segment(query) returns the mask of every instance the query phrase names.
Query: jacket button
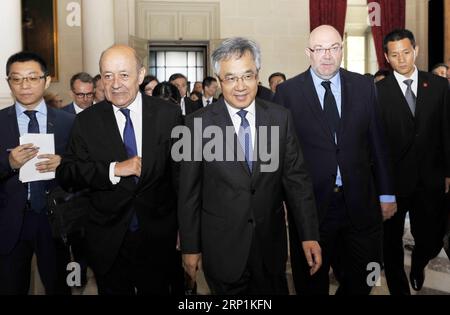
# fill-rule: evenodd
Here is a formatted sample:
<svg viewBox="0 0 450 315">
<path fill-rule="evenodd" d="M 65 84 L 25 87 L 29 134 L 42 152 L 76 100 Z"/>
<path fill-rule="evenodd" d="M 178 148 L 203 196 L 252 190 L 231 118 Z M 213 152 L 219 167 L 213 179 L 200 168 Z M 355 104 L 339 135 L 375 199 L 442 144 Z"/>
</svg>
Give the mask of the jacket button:
<svg viewBox="0 0 450 315">
<path fill-rule="evenodd" d="M 253 196 L 256 192 L 256 190 L 255 189 L 251 189 L 251 193 Z"/>
<path fill-rule="evenodd" d="M 253 219 L 248 219 L 248 223 L 251 224 L 253 224 L 254 220 L 253 222 Z"/>
</svg>

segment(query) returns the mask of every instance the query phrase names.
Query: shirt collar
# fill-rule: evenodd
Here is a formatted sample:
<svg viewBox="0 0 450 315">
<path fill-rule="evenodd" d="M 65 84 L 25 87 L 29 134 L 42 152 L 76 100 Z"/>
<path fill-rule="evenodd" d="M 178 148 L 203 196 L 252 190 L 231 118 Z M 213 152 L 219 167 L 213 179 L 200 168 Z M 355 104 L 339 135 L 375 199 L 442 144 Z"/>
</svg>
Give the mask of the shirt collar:
<svg viewBox="0 0 450 315">
<path fill-rule="evenodd" d="M 132 103 L 125 108 L 127 108 L 132 112 L 139 113 L 141 112 L 142 106 L 142 96 L 140 92 L 139 91 L 136 97 Z M 114 105 L 112 105 L 115 113 L 119 112 L 121 108 L 118 107 Z"/>
<path fill-rule="evenodd" d="M 43 115 L 47 115 L 47 107 L 45 102 L 44 99 L 42 99 L 36 108 L 32 109 Z M 30 110 L 16 100 L 15 108 L 17 117 L 18 117 L 24 113 L 25 111 Z"/>
<path fill-rule="evenodd" d="M 255 100 L 253 100 L 251 104 L 248 107 L 244 108 L 236 108 L 232 106 L 226 101 L 225 102 L 226 106 L 231 117 L 233 117 L 242 109 L 246 110 L 249 113 L 254 116 L 255 116 Z"/>
<path fill-rule="evenodd" d="M 340 72 L 338 71 L 331 79 L 327 80 L 325 80 L 321 78 L 316 74 L 312 68 L 310 68 L 310 71 L 315 87 L 322 87 L 321 83 L 324 81 L 330 81 L 332 86 L 339 88 L 340 86 L 341 81 L 340 78 Z"/>
<path fill-rule="evenodd" d="M 76 104 L 75 100 L 73 103 L 75 111 L 77 111 L 78 108 L 80 111 L 83 111 L 83 108 L 82 108 Z"/>
<path fill-rule="evenodd" d="M 413 73 L 410 78 L 408 78 L 405 76 L 395 71 L 393 71 L 394 75 L 398 82 L 404 82 L 405 80 L 412 79 L 414 83 L 415 81 L 417 84 L 418 78 L 418 70 L 416 66 L 414 66 L 415 68 Z"/>
</svg>

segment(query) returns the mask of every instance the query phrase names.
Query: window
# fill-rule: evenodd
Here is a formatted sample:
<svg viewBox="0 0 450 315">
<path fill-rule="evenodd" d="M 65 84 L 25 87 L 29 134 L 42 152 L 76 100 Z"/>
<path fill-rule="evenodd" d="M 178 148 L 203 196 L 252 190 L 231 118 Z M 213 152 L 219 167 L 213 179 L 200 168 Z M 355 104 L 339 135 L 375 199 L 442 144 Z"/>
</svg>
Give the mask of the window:
<svg viewBox="0 0 450 315">
<path fill-rule="evenodd" d="M 370 27 L 369 26 L 364 34 L 360 34 L 350 35 L 347 33 L 344 35 L 345 39 L 344 44 L 344 54 L 343 67 L 350 71 L 356 72 L 362 74 L 366 73 L 370 73 L 374 74 L 378 69 L 377 59 L 376 54 L 374 42 Z"/>
<path fill-rule="evenodd" d="M 167 81 L 172 74 L 177 73 L 182 73 L 187 77 L 189 82 L 202 81 L 207 72 L 206 61 L 206 46 L 178 46 L 150 46 L 149 61 L 149 73 L 157 77 L 159 81 Z"/>
<path fill-rule="evenodd" d="M 361 74 L 368 73 L 374 74 L 378 69 L 375 47 L 371 28 L 368 22 L 368 8 L 366 0 L 348 0 L 344 39 L 344 50 L 343 67 L 351 71 L 356 72 Z"/>
</svg>

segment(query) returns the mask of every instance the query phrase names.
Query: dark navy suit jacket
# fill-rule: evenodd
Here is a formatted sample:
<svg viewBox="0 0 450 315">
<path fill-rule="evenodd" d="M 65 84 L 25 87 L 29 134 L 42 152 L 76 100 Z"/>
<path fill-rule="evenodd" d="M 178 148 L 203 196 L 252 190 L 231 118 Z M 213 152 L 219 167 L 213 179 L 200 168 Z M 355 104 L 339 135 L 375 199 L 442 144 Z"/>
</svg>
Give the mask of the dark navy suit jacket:
<svg viewBox="0 0 450 315">
<path fill-rule="evenodd" d="M 19 238 L 22 226 L 25 206 L 27 199 L 27 186 L 19 181 L 19 173 L 12 170 L 9 163 L 9 153 L 7 149 L 18 147 L 20 134 L 19 132 L 15 107 L 14 105 L 0 111 L 0 152 L 0 255 L 7 255 L 15 246 Z M 65 150 L 70 134 L 71 129 L 75 116 L 67 113 L 47 106 L 47 133 L 55 135 L 55 153 L 61 155 Z M 57 185 L 54 179 L 49 181 L 43 181 L 47 191 Z"/>
<path fill-rule="evenodd" d="M 340 69 L 342 103 L 340 127 L 337 133 L 338 143 L 336 144 L 334 137 L 329 127 L 314 85 L 309 68 L 307 71 L 278 85 L 274 101 L 290 109 L 293 115 L 296 130 L 306 162 L 314 184 L 314 191 L 319 212 L 319 219 L 324 219 L 336 179 L 337 167 L 339 165 L 344 188 L 344 193 L 350 219 L 359 228 L 366 228 L 382 222 L 378 195 L 394 195 L 392 178 L 391 161 L 388 154 L 388 148 L 382 127 L 381 117 L 376 97 L 375 86 L 371 79 L 355 73 Z"/>
<path fill-rule="evenodd" d="M 72 114 L 76 114 L 76 113 L 73 102 L 67 105 L 60 109 L 62 110 Z"/>
</svg>

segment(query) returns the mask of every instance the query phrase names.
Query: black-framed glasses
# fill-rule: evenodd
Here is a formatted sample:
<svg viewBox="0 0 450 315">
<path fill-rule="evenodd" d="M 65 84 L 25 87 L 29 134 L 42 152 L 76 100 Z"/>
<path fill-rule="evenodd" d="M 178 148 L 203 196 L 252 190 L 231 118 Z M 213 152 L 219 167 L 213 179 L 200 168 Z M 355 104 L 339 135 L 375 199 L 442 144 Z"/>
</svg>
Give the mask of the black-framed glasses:
<svg viewBox="0 0 450 315">
<path fill-rule="evenodd" d="M 14 75 L 7 77 L 7 81 L 14 85 L 19 85 L 23 84 L 24 81 L 26 81 L 31 85 L 35 86 L 39 84 L 42 79 L 46 78 L 46 75 L 39 76 L 35 75 L 27 76 L 28 77 L 23 77 L 15 75 Z"/>
<path fill-rule="evenodd" d="M 323 48 L 321 47 L 313 49 L 314 48 L 307 48 L 313 53 L 320 56 L 325 54 L 327 51 L 332 54 L 337 54 L 342 48 L 342 46 L 341 45 L 337 45 L 329 48 Z"/>
<path fill-rule="evenodd" d="M 94 92 L 84 93 L 75 93 L 74 91 L 75 96 L 80 99 L 86 98 L 90 98 L 94 97 Z"/>
<path fill-rule="evenodd" d="M 228 75 L 223 78 L 220 78 L 219 76 L 219 80 L 223 83 L 227 85 L 233 85 L 237 84 L 239 80 L 241 80 L 245 83 L 250 83 L 256 80 L 258 73 L 248 72 L 250 73 L 246 73 L 240 76 L 232 75 Z"/>
</svg>

